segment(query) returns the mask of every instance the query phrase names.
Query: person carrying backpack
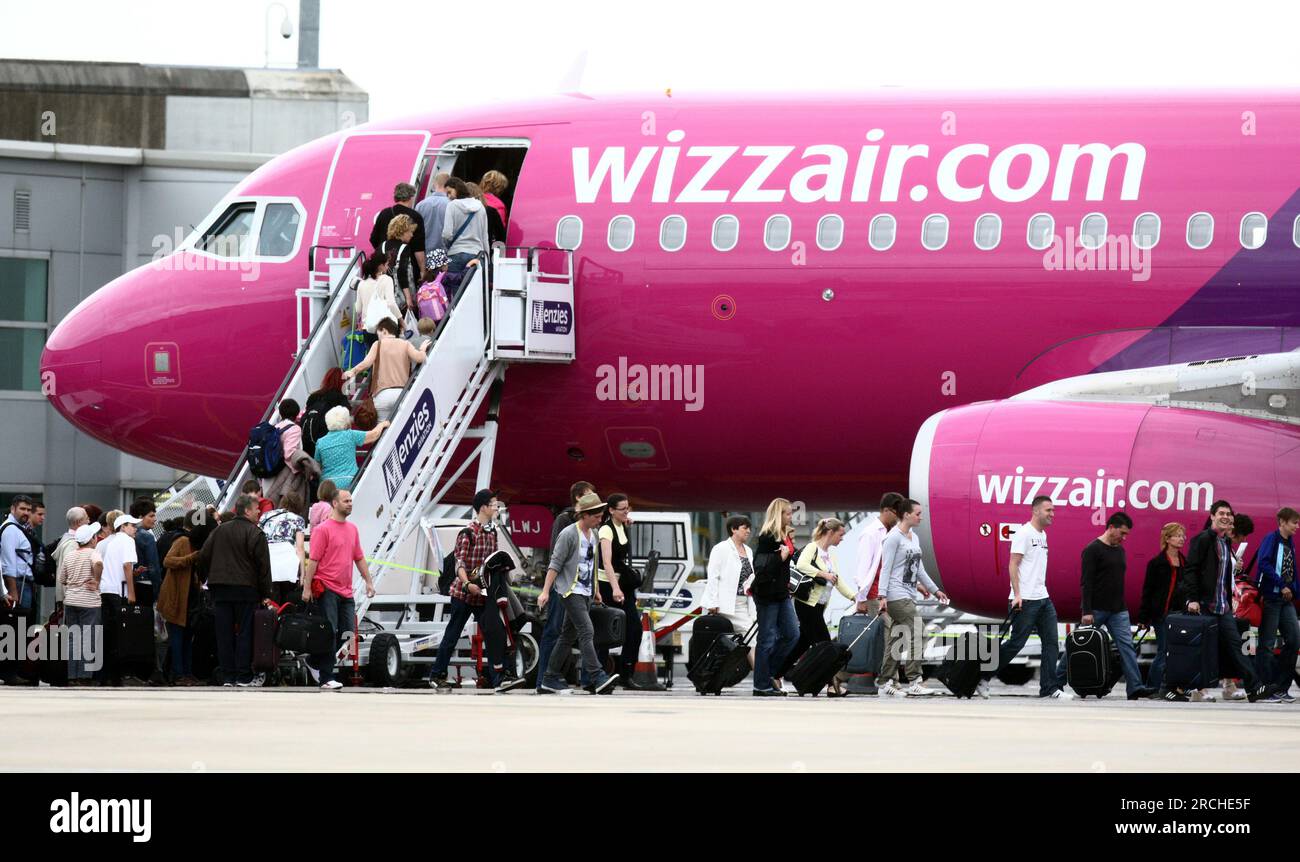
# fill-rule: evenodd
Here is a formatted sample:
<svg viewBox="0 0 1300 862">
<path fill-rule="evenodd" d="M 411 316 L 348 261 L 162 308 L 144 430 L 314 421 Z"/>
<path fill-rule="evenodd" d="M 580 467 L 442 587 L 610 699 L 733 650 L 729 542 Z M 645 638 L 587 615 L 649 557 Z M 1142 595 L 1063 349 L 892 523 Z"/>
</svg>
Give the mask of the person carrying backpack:
<svg viewBox="0 0 1300 862">
<path fill-rule="evenodd" d="M 330 368 L 323 377 L 320 387 L 308 396 L 300 423 L 301 433 L 300 445 L 309 455 L 316 456 L 316 443 L 330 431 L 325 418 L 330 409 L 341 406 L 351 411 L 349 400 L 342 390 L 344 371 L 339 368 Z"/>
</svg>

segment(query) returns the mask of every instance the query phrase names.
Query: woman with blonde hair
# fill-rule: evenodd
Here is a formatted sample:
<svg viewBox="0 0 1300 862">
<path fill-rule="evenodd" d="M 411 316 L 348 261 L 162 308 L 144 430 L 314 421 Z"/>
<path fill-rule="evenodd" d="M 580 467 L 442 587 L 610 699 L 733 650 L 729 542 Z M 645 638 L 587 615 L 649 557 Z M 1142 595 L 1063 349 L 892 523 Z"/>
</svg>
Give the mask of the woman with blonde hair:
<svg viewBox="0 0 1300 862">
<path fill-rule="evenodd" d="M 509 181 L 501 171 L 491 170 L 483 175 L 479 183 L 482 193 L 480 200 L 484 203 L 488 219 L 489 242 L 505 242 L 506 229 L 508 222 L 507 207 L 499 196 L 509 187 Z"/>
<path fill-rule="evenodd" d="M 416 307 L 415 291 L 421 282 L 415 252 L 424 250 L 414 243 L 417 225 L 409 215 L 398 214 L 389 222 L 386 240 L 381 244 L 380 252 L 387 257 L 390 273 L 395 277 L 398 290 L 396 294 L 397 310 L 402 317 L 397 322 L 402 324 L 408 310 Z"/>
<path fill-rule="evenodd" d="M 751 585 L 751 594 L 754 599 L 758 624 L 757 645 L 754 658 L 754 696 L 784 696 L 780 680 L 772 674 L 781 669 L 786 657 L 799 639 L 799 628 L 790 591 L 790 569 L 795 553 L 792 524 L 793 508 L 789 500 L 777 497 L 767 507 L 755 554 L 755 576 Z"/>
<path fill-rule="evenodd" d="M 823 518 L 815 526 L 811 541 L 799 552 L 795 567 L 800 579 L 793 596 L 793 604 L 800 631 L 799 639 L 789 653 L 778 675 L 784 677 L 808 648 L 820 642 L 831 640 L 825 620 L 825 613 L 832 587 L 851 602 L 856 602 L 856 591 L 840 576 L 834 550 L 842 541 L 846 531 L 845 523 L 835 518 Z M 832 685 L 832 695 L 840 694 L 838 678 Z"/>
<path fill-rule="evenodd" d="M 1186 528 L 1181 523 L 1171 522 L 1162 527 L 1160 542 L 1160 551 L 1147 565 L 1137 620 L 1139 625 L 1153 628 L 1156 633 L 1156 656 L 1149 669 L 1147 686 L 1161 691 L 1165 666 L 1165 628 L 1163 622 L 1171 607 L 1182 607 L 1182 602 L 1178 600 L 1179 587 L 1186 561 L 1182 551 L 1187 539 Z M 1184 701 L 1189 699 L 1187 694 L 1177 690 L 1160 693 L 1161 699 Z"/>
</svg>

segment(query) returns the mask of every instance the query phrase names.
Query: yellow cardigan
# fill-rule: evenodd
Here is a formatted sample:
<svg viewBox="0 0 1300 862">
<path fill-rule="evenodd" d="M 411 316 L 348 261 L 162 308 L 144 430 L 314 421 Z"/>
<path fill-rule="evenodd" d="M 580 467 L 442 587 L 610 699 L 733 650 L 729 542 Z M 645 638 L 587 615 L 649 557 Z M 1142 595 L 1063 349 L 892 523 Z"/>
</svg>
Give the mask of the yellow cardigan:
<svg viewBox="0 0 1300 862">
<path fill-rule="evenodd" d="M 796 569 L 801 573 L 809 577 L 823 576 L 834 573 L 837 577 L 835 587 L 843 596 L 851 601 L 856 601 L 856 592 L 846 582 L 845 578 L 838 573 L 833 549 L 828 549 L 831 561 L 831 568 L 829 572 L 820 569 L 817 564 L 818 558 L 818 548 L 815 542 L 809 542 L 802 550 L 796 563 Z M 814 583 L 808 598 L 804 603 L 811 606 L 820 604 L 822 594 L 826 587 Z"/>
</svg>

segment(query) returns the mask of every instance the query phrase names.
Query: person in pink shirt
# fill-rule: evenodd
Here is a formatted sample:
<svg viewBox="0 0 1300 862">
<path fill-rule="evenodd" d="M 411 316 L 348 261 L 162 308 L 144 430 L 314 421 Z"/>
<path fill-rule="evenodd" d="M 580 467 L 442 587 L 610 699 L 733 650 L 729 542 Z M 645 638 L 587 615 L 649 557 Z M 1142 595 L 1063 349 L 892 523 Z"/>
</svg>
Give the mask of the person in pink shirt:
<svg viewBox="0 0 1300 862">
<path fill-rule="evenodd" d="M 296 474 L 299 470 L 291 456 L 302 446 L 302 430 L 296 420 L 301 411 L 298 403 L 292 399 L 283 399 L 278 406 L 279 420 L 274 424 L 280 433 L 285 468 Z M 266 500 L 267 506 L 261 510 L 263 515 L 275 506 L 268 496 L 276 477 L 267 477 L 260 480 L 256 494 Z"/>
<path fill-rule="evenodd" d="M 284 399 L 279 405 L 278 409 L 280 418 L 275 427 L 280 430 L 284 459 L 287 466 L 293 469 L 292 455 L 301 447 L 302 435 L 302 429 L 297 423 L 297 418 L 300 412 L 300 405 L 294 399 Z"/>
<path fill-rule="evenodd" d="M 337 488 L 333 480 L 325 480 L 320 483 L 317 493 L 318 501 L 311 506 L 308 515 L 309 528 L 313 529 L 330 516 L 334 499 L 337 493 Z"/>
<path fill-rule="evenodd" d="M 319 673 L 321 690 L 337 690 L 343 686 L 334 677 L 335 656 L 342 639 L 354 631 L 355 623 L 352 571 L 355 564 L 365 583 L 367 597 L 373 597 L 375 593 L 356 526 L 346 520 L 352 511 L 352 497 L 348 490 L 340 490 L 335 493 L 329 518 L 325 519 L 311 532 L 310 555 L 305 568 L 302 599 L 306 602 L 312 601 L 314 580 L 320 585 L 318 602 L 321 614 L 332 625 L 334 648 L 322 655 L 312 656 L 309 664 Z"/>
</svg>

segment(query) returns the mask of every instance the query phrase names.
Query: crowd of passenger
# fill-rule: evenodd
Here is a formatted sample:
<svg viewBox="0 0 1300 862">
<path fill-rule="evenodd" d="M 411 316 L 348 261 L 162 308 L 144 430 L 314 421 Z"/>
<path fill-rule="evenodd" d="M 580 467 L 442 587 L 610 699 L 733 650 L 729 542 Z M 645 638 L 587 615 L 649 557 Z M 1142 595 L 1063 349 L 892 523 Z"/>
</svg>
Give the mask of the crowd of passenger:
<svg viewBox="0 0 1300 862">
<path fill-rule="evenodd" d="M 435 326 L 455 304 L 465 273 L 507 233 L 506 176 L 493 169 L 476 184 L 439 172 L 418 204 L 415 186 L 402 182 L 376 219 L 358 283 L 342 365 L 329 371 L 304 403 L 282 399 L 267 433 L 254 430 L 258 466 L 227 513 L 204 507 L 165 522 L 157 540 L 154 502 L 139 498 L 126 513 L 87 503 L 67 510 L 67 530 L 55 543 L 41 544 L 45 506 L 18 494 L 0 531 L 4 621 L 45 621 L 85 629 L 104 626 L 103 665 L 92 673 L 81 655 L 67 661 L 68 685 L 197 685 L 195 650 L 212 653 L 223 685 L 261 685 L 251 661 L 254 610 L 313 602 L 341 638 L 355 629 L 352 570 L 359 570 L 370 596 L 374 591 L 356 528 L 348 521 L 359 462 L 388 426 L 415 366 L 425 363 Z M 1211 684 L 1195 690 L 1166 686 L 1166 616 L 1176 611 L 1208 615 L 1216 623 L 1225 699 L 1288 702 L 1300 638 L 1296 612 L 1294 535 L 1300 528 L 1300 513 L 1286 507 L 1249 562 L 1238 553 L 1255 527 L 1251 519 L 1216 500 L 1202 531 L 1190 539 L 1183 524 L 1164 524 L 1159 551 L 1147 563 L 1138 616 L 1139 636 L 1154 632 L 1156 656 L 1143 680 L 1125 594 L 1127 563 L 1123 545 L 1134 523 L 1124 511 L 1111 514 L 1103 533 L 1080 553 L 1081 621 L 1108 630 L 1116 645 L 1129 699 L 1215 700 Z M 749 657 L 755 696 L 783 696 L 785 677 L 809 649 L 830 639 L 825 612 L 833 590 L 853 603 L 853 612 L 882 620 L 889 634 L 877 690 L 883 696 L 921 696 L 935 693 L 923 680 L 919 598 L 949 599 L 925 570 L 916 526 L 924 519 L 921 503 L 891 492 L 862 532 L 854 574 L 841 574 L 836 553 L 848 526 L 834 517 L 819 520 L 803 548 L 795 547 L 792 503 L 780 497 L 769 504 L 752 545 L 754 524 L 743 514 L 726 520 L 727 537 L 711 549 L 700 613 L 728 620 L 736 634 L 757 631 Z M 620 493 L 601 499 L 589 482 L 577 482 L 554 525 L 546 577 L 537 602 L 546 619 L 539 648 L 537 694 L 569 693 L 565 663 L 577 648 L 580 686 L 593 694 L 630 686 L 643 632 L 637 594 L 641 576 L 630 563 L 630 498 Z M 528 620 L 507 583 L 482 576 L 496 552 L 497 497 L 483 489 L 472 500 L 473 520 L 458 535 L 446 577 L 451 613 L 428 683 L 447 689 L 450 656 L 471 617 L 484 635 L 487 683 L 498 692 L 522 686 L 508 658 L 507 629 Z M 1055 515 L 1051 499 L 1039 496 L 1011 542 L 1008 635 L 999 646 L 998 665 L 1009 665 L 1033 633 L 1041 639 L 1040 697 L 1069 699 L 1065 657 L 1058 642 L 1058 616 L 1047 589 L 1047 532 Z M 624 611 L 626 639 L 616 660 L 595 643 L 591 609 L 602 604 Z M 147 618 L 166 646 L 152 654 L 117 644 L 138 618 Z M 312 656 L 307 665 L 321 688 L 338 689 L 332 652 Z M 1241 632 L 1252 623 L 1260 630 L 1255 660 L 1246 660 Z M 0 682 L 23 684 L 19 661 L 0 662 Z M 40 608 L 41 587 L 54 587 L 54 612 Z M 355 405 L 344 389 L 364 378 L 367 384 Z M 828 693 L 843 696 L 846 674 L 836 674 Z M 988 697 L 988 672 L 976 691 Z"/>
<path fill-rule="evenodd" d="M 45 508 L 24 494 L 14 497 L 1 539 L 4 588 L 0 625 L 47 623 L 80 630 L 80 644 L 102 643 L 97 662 L 80 649 L 68 652 L 65 673 L 26 667 L 21 659 L 0 662 L 0 681 L 7 685 L 36 684 L 39 679 L 75 686 L 201 685 L 213 678 L 221 685 L 246 687 L 264 684 L 265 676 L 252 670 L 253 612 L 260 606 L 272 609 L 315 602 L 340 633 L 353 630 L 353 565 L 361 572 L 368 594 L 374 595 L 356 527 L 349 522 L 351 494 L 328 480 L 320 483 L 309 527 L 303 497 L 289 490 L 272 502 L 253 481 L 236 497 L 232 510 L 220 513 L 213 507 L 197 508 L 162 524 L 161 534 L 155 539 L 156 509 L 151 499 L 137 499 L 126 513 L 86 503 L 67 510 L 67 532 L 47 546 L 40 541 Z M 308 672 L 325 688 L 342 687 L 333 676 L 334 652 L 322 652 L 307 659 Z M 40 607 L 42 588 L 52 587 L 53 608 Z M 92 632 L 102 627 L 102 641 L 95 641 Z"/>
<path fill-rule="evenodd" d="M 67 685 L 200 685 L 195 651 L 208 653 L 222 685 L 255 686 L 265 681 L 252 667 L 252 619 L 255 608 L 314 603 L 339 639 L 355 631 L 354 568 L 371 596 L 375 592 L 351 512 L 346 475 L 314 482 L 314 504 L 295 485 L 249 480 L 228 512 L 199 508 L 164 523 L 157 540 L 155 504 L 141 497 L 126 512 L 85 504 L 67 510 L 67 532 L 49 545 L 40 543 L 45 507 L 24 494 L 16 496 L 0 531 L 4 618 L 84 628 L 104 626 L 103 663 L 92 673 L 83 654 L 68 656 Z M 1200 614 L 1214 621 L 1224 699 L 1289 703 L 1299 643 L 1294 536 L 1300 529 L 1300 512 L 1286 506 L 1249 560 L 1241 553 L 1255 523 L 1222 500 L 1214 502 L 1202 531 L 1193 536 L 1178 522 L 1162 526 L 1159 549 L 1146 563 L 1136 621 L 1140 636 L 1154 633 L 1155 657 L 1144 680 L 1125 596 L 1128 570 L 1125 544 L 1134 523 L 1125 512 L 1113 512 L 1100 535 L 1080 551 L 1080 624 L 1106 628 L 1115 644 L 1129 699 L 1214 700 L 1215 679 L 1194 690 L 1166 684 L 1166 617 L 1172 613 Z M 922 678 L 923 627 L 917 624 L 919 600 L 948 598 L 926 571 L 917 528 L 924 516 L 922 504 L 892 492 L 860 533 L 855 572 L 842 572 L 836 553 L 848 526 L 836 518 L 819 519 L 804 547 L 796 547 L 792 503 L 773 499 L 757 529 L 744 514 L 726 519 L 727 538 L 712 547 L 698 613 L 725 619 L 737 635 L 756 629 L 749 655 L 755 696 L 786 695 L 785 677 L 809 649 L 830 639 L 825 613 L 833 590 L 852 603 L 852 611 L 883 622 L 889 646 L 877 675 L 881 696 L 925 696 L 937 691 Z M 591 483 L 577 482 L 552 530 L 546 576 L 536 603 L 545 620 L 540 636 L 536 693 L 568 694 L 567 666 L 576 648 L 578 685 L 595 695 L 637 685 L 634 674 L 643 632 L 637 596 L 643 574 L 632 565 L 628 529 L 633 513 L 627 494 L 599 497 Z M 509 654 L 509 632 L 530 621 L 504 577 L 490 577 L 497 558 L 499 499 L 485 488 L 472 501 L 473 518 L 457 536 L 439 589 L 450 596 L 446 626 L 428 682 L 436 688 L 456 688 L 447 671 L 465 626 L 472 617 L 484 639 L 484 684 L 501 693 L 524 685 Z M 1040 496 L 1013 537 L 1008 571 L 1008 625 L 998 651 L 997 667 L 1010 665 L 1033 633 L 1040 638 L 1039 696 L 1071 699 L 1056 609 L 1047 587 L 1048 533 L 1055 517 L 1052 500 Z M 592 609 L 603 605 L 624 612 L 624 641 L 617 657 L 595 643 Z M 137 615 L 160 634 L 156 652 L 122 646 Z M 317 685 L 339 688 L 331 652 L 312 655 L 306 664 Z M 5 685 L 32 684 L 16 660 L 0 665 Z M 1247 627 L 1258 626 L 1258 647 L 1252 660 L 1242 645 Z M 299 449 L 302 435 L 286 427 L 282 444 Z M 54 609 L 40 607 L 41 587 L 53 587 Z M 847 673 L 833 678 L 827 693 L 842 696 Z M 987 698 L 989 670 L 977 690 Z"/>
</svg>

